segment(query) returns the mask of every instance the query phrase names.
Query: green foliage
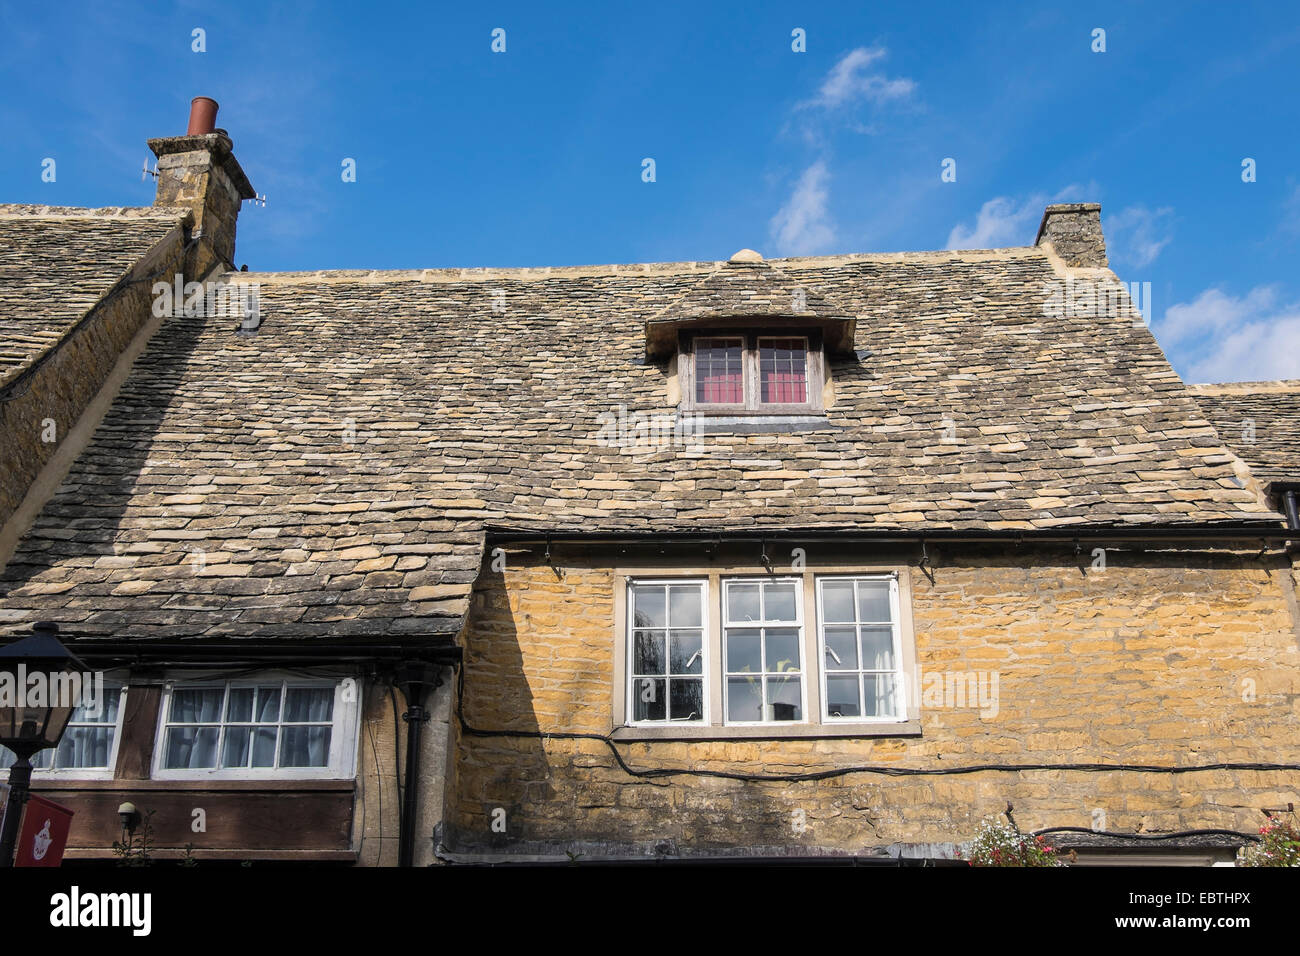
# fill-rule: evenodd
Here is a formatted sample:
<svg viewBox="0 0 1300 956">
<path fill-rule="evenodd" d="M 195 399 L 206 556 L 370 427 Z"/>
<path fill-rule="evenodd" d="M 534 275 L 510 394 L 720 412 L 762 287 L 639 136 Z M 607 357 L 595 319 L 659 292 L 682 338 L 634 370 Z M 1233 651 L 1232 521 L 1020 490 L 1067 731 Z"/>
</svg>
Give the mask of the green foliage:
<svg viewBox="0 0 1300 956">
<path fill-rule="evenodd" d="M 155 811 L 149 810 L 142 815 L 141 821 L 134 832 L 129 830 L 125 832 L 125 841 L 115 841 L 112 846 L 112 850 L 119 857 L 117 865 L 130 867 L 149 866 L 154 862 L 151 854 L 152 842 L 152 827 L 151 820 Z"/>
</svg>

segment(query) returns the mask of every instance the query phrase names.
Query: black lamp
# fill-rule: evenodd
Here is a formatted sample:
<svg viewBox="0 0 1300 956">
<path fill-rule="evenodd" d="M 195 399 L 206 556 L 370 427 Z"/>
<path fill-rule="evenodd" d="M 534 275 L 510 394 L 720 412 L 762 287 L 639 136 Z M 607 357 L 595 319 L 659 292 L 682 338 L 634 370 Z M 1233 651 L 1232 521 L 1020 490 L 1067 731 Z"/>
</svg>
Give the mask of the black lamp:
<svg viewBox="0 0 1300 956">
<path fill-rule="evenodd" d="M 31 757 L 40 750 L 57 747 L 72 715 L 81 702 L 82 675 L 88 670 L 57 638 L 57 625 L 43 622 L 34 625 L 32 635 L 0 648 L 0 745 L 12 750 L 17 758 L 9 774 L 10 795 L 0 839 L 0 867 L 12 867 L 20 814 L 27 799 L 32 770 Z M 44 693 L 29 693 L 28 676 L 37 673 L 45 675 Z"/>
</svg>

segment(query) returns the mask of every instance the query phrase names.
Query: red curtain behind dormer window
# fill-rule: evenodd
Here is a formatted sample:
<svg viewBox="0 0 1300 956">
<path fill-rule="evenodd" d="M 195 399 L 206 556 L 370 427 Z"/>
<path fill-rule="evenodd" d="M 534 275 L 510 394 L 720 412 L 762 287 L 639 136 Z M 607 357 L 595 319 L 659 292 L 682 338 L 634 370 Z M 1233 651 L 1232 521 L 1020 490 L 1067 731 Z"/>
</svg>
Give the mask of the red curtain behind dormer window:
<svg viewBox="0 0 1300 956">
<path fill-rule="evenodd" d="M 742 358 L 744 340 L 737 338 L 702 338 L 695 341 L 696 402 L 702 404 L 744 404 Z"/>
<path fill-rule="evenodd" d="M 759 343 L 761 402 L 765 404 L 797 403 L 801 404 L 807 402 L 806 342 L 802 339 L 761 339 Z"/>
</svg>

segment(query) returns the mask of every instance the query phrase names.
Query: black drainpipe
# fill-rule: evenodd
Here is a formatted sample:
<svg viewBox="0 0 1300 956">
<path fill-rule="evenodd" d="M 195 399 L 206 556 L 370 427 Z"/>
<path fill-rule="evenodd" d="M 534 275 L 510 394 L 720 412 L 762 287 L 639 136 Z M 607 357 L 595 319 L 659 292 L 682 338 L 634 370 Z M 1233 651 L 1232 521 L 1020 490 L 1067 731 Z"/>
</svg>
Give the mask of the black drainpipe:
<svg viewBox="0 0 1300 956">
<path fill-rule="evenodd" d="M 1297 492 L 1294 490 L 1286 490 L 1283 495 L 1283 502 L 1288 525 L 1292 529 L 1300 529 L 1300 515 L 1297 508 Z"/>
<path fill-rule="evenodd" d="M 399 867 L 409 867 L 413 865 L 415 831 L 416 827 L 420 778 L 420 741 L 423 724 L 428 722 L 430 716 L 424 705 L 427 693 L 441 684 L 437 666 L 422 661 L 407 660 L 399 665 L 394 681 L 400 687 L 407 702 L 407 709 L 402 718 L 407 725 L 407 751 L 405 767 L 405 788 L 402 797 L 399 837 Z"/>
</svg>

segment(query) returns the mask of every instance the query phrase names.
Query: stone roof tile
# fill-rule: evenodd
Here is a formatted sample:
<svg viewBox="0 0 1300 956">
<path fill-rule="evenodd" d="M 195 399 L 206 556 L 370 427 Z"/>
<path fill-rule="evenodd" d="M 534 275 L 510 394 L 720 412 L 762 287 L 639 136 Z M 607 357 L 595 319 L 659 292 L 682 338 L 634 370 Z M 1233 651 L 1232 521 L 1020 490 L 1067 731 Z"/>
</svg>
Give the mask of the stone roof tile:
<svg viewBox="0 0 1300 956">
<path fill-rule="evenodd" d="M 1253 473 L 1263 482 L 1300 483 L 1300 380 L 1191 385 L 1188 389 L 1214 425 L 1225 444 L 1248 463 Z"/>
<path fill-rule="evenodd" d="M 12 380 L 58 342 L 107 291 L 184 217 L 182 209 L 113 207 L 93 209 L 32 205 L 0 204 L 0 386 Z"/>
<path fill-rule="evenodd" d="M 450 270 L 230 275 L 260 284 L 261 329 L 254 336 L 237 336 L 226 319 L 167 318 L 142 355 L 92 440 L 24 538 L 0 579 L 0 625 L 49 618 L 82 633 L 151 638 L 190 636 L 360 637 L 455 632 L 482 562 L 485 527 L 585 531 L 804 529 L 1015 529 L 1281 520 L 1235 482 L 1232 458 L 1133 310 L 1090 318 L 1044 314 L 1045 288 L 1062 277 L 1038 248 L 987 253 L 939 253 L 776 260 L 772 269 L 856 318 L 856 352 L 829 363 L 835 397 L 822 420 L 803 430 L 674 435 L 668 363 L 646 361 L 644 324 L 720 272 L 721 262 L 540 270 Z"/>
</svg>

